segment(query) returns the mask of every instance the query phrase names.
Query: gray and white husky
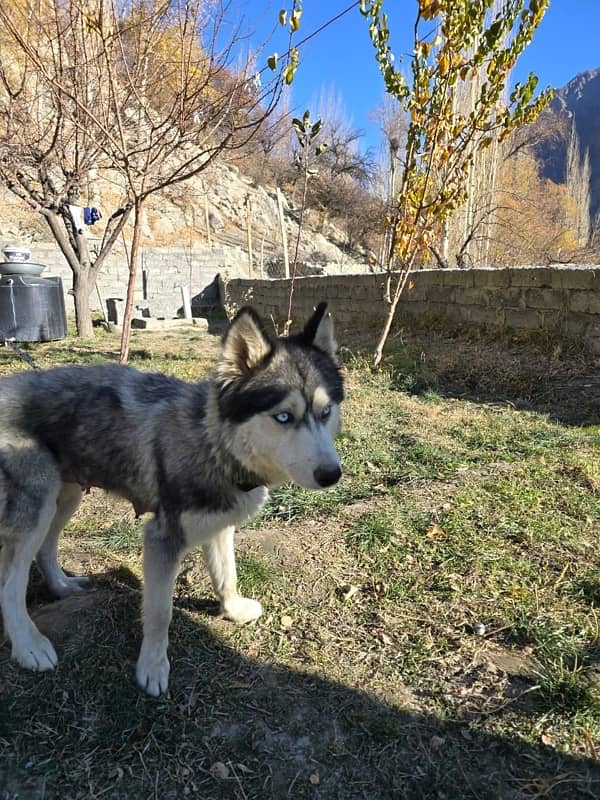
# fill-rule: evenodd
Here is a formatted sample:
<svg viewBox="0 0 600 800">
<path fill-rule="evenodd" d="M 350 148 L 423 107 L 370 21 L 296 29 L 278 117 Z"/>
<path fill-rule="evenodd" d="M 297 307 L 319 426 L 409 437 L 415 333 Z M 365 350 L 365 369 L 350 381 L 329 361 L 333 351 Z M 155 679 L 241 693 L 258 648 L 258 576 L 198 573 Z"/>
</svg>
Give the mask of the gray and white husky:
<svg viewBox="0 0 600 800">
<path fill-rule="evenodd" d="M 332 441 L 339 430 L 343 383 L 337 363 L 333 325 L 325 304 L 320 304 L 300 334 L 286 338 L 271 337 L 252 308 L 241 309 L 226 332 L 218 365 L 209 381 L 193 384 L 116 365 L 73 366 L 12 375 L 0 383 L 0 595 L 5 633 L 12 644 L 12 657 L 25 668 L 48 671 L 58 664 L 52 643 L 39 632 L 26 610 L 26 589 L 31 562 L 35 558 L 50 588 L 58 597 L 82 590 L 87 579 L 67 576 L 57 562 L 57 546 L 60 533 L 80 503 L 83 490 L 96 485 L 130 500 L 138 513 L 151 512 L 153 516 L 144 529 L 143 639 L 137 665 L 137 681 L 151 696 L 166 692 L 170 668 L 167 653 L 173 587 L 182 557 L 200 544 L 224 617 L 239 623 L 252 621 L 261 615 L 261 603 L 237 594 L 233 529 L 259 511 L 268 498 L 268 488 L 290 480 L 306 488 L 317 489 L 334 486 L 341 477 L 340 461 Z"/>
</svg>

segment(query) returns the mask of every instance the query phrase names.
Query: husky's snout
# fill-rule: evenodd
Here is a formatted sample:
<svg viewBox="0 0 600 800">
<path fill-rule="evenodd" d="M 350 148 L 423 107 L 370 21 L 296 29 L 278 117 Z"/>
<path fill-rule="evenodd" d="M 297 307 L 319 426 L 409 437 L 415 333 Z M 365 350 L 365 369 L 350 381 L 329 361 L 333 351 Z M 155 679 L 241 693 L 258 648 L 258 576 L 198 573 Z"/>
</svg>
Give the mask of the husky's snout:
<svg viewBox="0 0 600 800">
<path fill-rule="evenodd" d="M 314 472 L 314 478 L 319 487 L 326 488 L 333 486 L 340 480 L 342 473 L 341 467 L 338 465 L 333 466 L 319 467 Z"/>
</svg>

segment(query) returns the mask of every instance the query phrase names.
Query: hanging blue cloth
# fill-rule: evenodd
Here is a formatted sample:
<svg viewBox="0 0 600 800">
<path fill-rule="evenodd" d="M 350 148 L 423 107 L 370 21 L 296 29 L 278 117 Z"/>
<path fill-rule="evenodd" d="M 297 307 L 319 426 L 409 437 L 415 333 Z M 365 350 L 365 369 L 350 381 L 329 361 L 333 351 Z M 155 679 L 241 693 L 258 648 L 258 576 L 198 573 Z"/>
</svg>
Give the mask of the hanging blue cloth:
<svg viewBox="0 0 600 800">
<path fill-rule="evenodd" d="M 83 209 L 84 219 L 84 223 L 87 225 L 93 225 L 102 218 L 100 211 L 94 207 L 86 207 Z"/>
</svg>

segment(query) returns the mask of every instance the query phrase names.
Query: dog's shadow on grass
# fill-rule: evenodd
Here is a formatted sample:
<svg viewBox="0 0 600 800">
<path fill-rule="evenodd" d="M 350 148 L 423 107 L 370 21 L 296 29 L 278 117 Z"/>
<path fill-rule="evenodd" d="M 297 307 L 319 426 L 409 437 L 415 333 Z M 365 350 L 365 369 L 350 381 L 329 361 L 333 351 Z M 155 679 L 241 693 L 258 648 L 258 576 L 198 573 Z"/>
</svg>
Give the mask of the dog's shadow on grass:
<svg viewBox="0 0 600 800">
<path fill-rule="evenodd" d="M 508 712 L 504 734 L 491 733 L 484 719 L 442 720 L 419 709 L 418 697 L 407 698 L 406 706 L 394 705 L 359 688 L 344 685 L 321 674 L 278 664 L 267 651 L 251 657 L 240 652 L 242 647 L 252 650 L 246 635 L 239 648 L 223 639 L 223 627 L 196 613 L 175 609 L 171 632 L 171 679 L 169 696 L 156 699 L 145 696 L 135 685 L 134 670 L 140 639 L 140 594 L 135 576 L 122 569 L 102 577 L 94 591 L 37 608 L 33 615 L 41 629 L 53 638 L 61 662 L 56 672 L 39 674 L 24 672 L 10 662 L 6 643 L 0 652 L 0 798 L 142 797 L 259 800 L 266 798 L 313 798 L 323 800 L 418 798 L 572 798 L 599 797 L 600 766 L 592 759 L 569 756 L 546 745 L 524 741 L 512 729 Z"/>
<path fill-rule="evenodd" d="M 61 602 L 49 590 L 35 563 L 31 571 L 31 576 L 28 587 L 28 606 L 38 607 L 34 615 L 46 615 L 47 619 L 61 616 L 64 610 L 71 613 L 80 606 L 93 608 L 98 602 L 98 592 L 108 589 L 115 589 L 122 592 L 131 591 L 141 604 L 142 585 L 138 576 L 125 566 L 118 566 L 100 573 L 95 573 L 91 579 L 87 591 L 65 598 L 61 606 L 53 605 Z M 215 618 L 220 614 L 220 607 L 217 599 L 191 597 L 187 592 L 179 590 L 177 585 L 173 601 L 174 610 L 202 613 Z"/>
</svg>

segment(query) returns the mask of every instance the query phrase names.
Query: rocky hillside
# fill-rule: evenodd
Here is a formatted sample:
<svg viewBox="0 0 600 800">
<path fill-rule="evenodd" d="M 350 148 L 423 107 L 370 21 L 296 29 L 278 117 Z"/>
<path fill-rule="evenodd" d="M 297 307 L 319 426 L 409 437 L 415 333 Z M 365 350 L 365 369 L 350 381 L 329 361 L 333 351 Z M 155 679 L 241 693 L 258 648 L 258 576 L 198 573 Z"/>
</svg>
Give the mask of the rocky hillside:
<svg viewBox="0 0 600 800">
<path fill-rule="evenodd" d="M 558 91 L 549 111 L 540 119 L 540 125 L 553 133 L 543 139 L 537 150 L 543 165 L 543 175 L 559 183 L 564 183 L 569 135 L 572 123 L 574 120 L 580 143 L 581 153 L 589 152 L 591 171 L 591 206 L 592 220 L 600 210 L 600 67 L 575 76 L 565 87 Z"/>
<path fill-rule="evenodd" d="M 240 251 L 240 257 L 247 261 L 249 224 L 254 265 L 258 269 L 262 265 L 265 272 L 276 275 L 282 268 L 282 243 L 275 188 L 247 177 L 236 166 L 219 163 L 212 166 L 200 176 L 184 184 L 171 188 L 149 202 L 144 227 L 144 244 L 148 246 L 190 246 L 211 244 L 220 248 L 232 248 Z M 343 232 L 326 219 L 310 213 L 305 217 L 298 255 L 304 272 L 358 268 L 368 260 L 368 252 L 348 250 Z M 5 190 L 0 189 L 0 245 L 9 240 L 18 240 L 32 243 L 51 240 L 44 218 Z M 93 197 L 81 197 L 81 204 L 99 206 L 105 220 L 119 206 L 122 199 L 112 177 L 111 183 L 99 180 Z M 299 209 L 294 205 L 293 198 L 283 196 L 283 208 L 290 260 L 294 254 L 298 230 Z M 92 241 L 103 234 L 103 220 L 87 230 Z"/>
</svg>

